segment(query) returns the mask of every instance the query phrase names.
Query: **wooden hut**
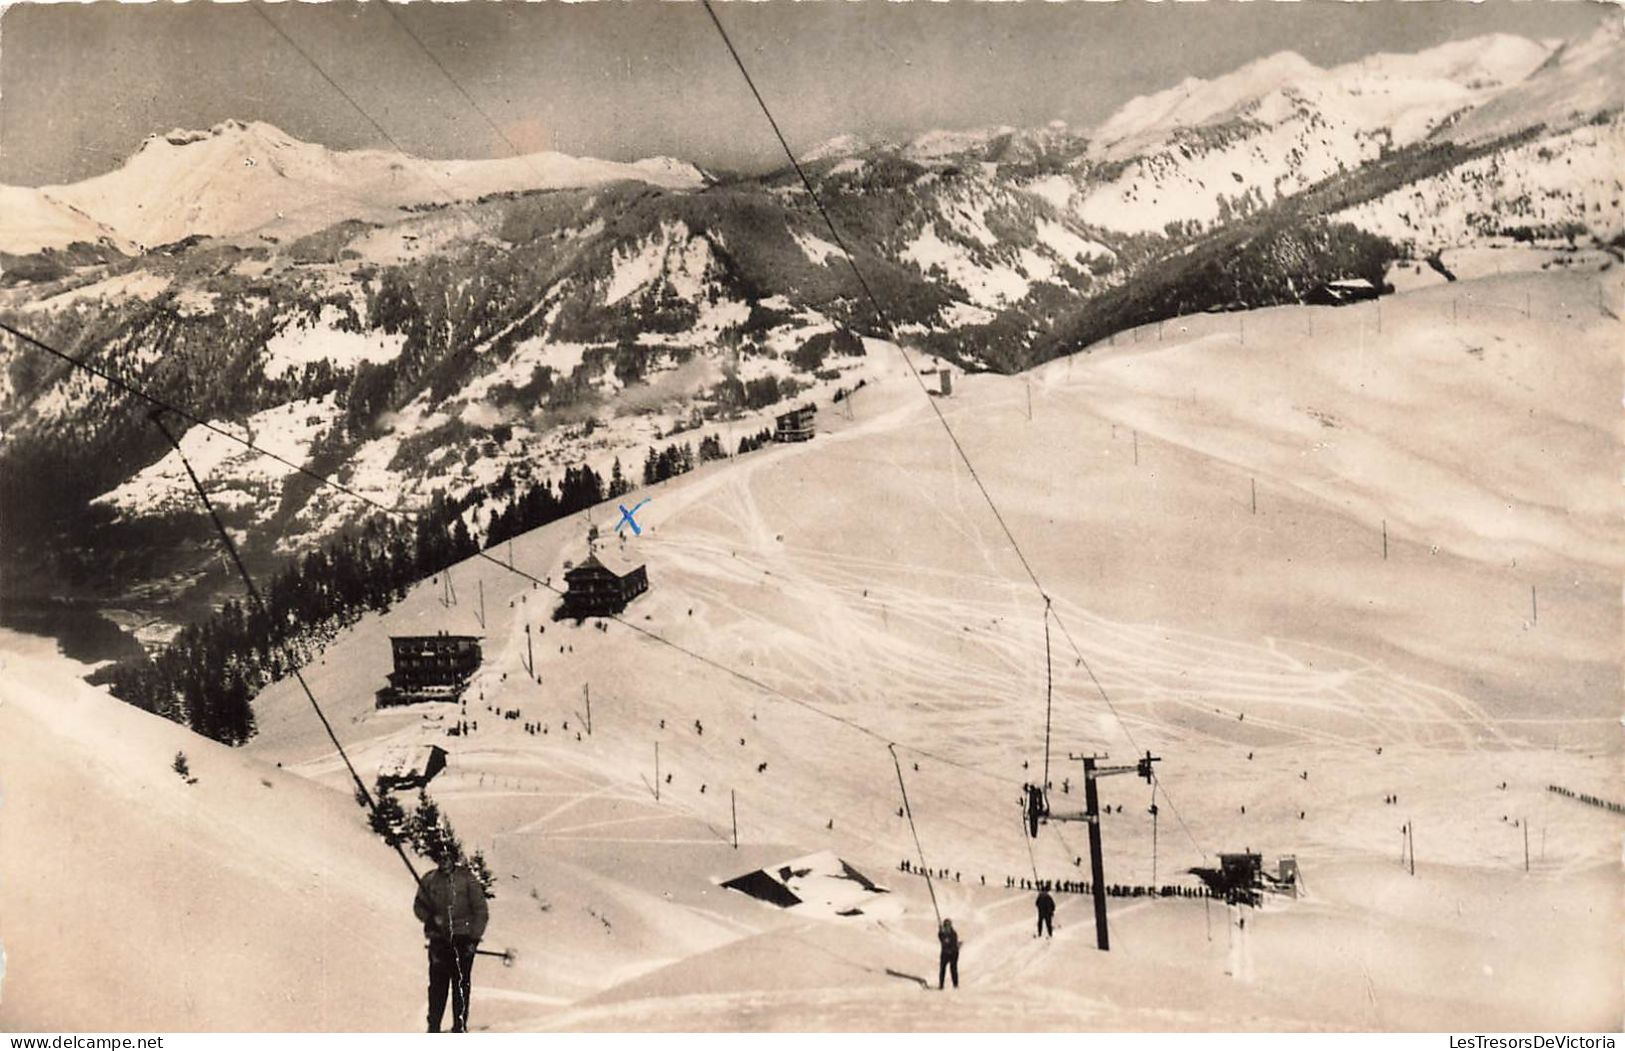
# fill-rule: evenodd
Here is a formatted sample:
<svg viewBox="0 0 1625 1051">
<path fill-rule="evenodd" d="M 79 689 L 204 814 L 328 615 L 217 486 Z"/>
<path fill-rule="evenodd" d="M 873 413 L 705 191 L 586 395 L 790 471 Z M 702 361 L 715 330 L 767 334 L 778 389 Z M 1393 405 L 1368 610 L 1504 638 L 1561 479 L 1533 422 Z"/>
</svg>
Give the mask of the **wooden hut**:
<svg viewBox="0 0 1625 1051">
<path fill-rule="evenodd" d="M 446 766 L 447 753 L 443 748 L 432 744 L 424 744 L 413 747 L 399 746 L 388 751 L 379 767 L 377 783 L 381 789 L 421 788 Z"/>
</svg>

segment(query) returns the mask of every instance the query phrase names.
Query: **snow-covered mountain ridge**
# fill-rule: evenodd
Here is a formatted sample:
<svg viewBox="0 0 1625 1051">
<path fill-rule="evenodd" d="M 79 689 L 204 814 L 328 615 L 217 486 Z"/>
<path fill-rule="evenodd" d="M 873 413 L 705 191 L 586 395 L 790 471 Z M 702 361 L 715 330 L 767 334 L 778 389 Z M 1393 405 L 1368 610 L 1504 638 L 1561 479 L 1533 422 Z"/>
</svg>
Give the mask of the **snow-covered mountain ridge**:
<svg viewBox="0 0 1625 1051">
<path fill-rule="evenodd" d="M 150 136 L 122 166 L 111 172 L 67 186 L 44 187 L 41 196 L 112 231 L 117 243 L 149 248 L 197 235 L 229 237 L 265 230 L 283 239 L 310 233 L 344 219 L 389 219 L 405 207 L 442 204 L 505 191 L 593 186 L 627 179 L 672 189 L 702 186 L 705 177 L 693 166 L 661 157 L 630 164 L 572 157 L 553 152 L 482 161 L 433 161 L 384 150 L 338 151 L 296 139 L 268 123 L 230 120 L 206 130 L 177 129 L 167 134 Z M 42 240 L 48 230 L 14 227 L 0 224 L 0 249 L 22 253 L 61 242 Z"/>
<path fill-rule="evenodd" d="M 251 435 L 386 504 L 423 508 L 437 491 L 476 502 L 466 522 L 476 536 L 512 496 L 509 489 L 587 462 L 606 477 L 691 430 L 734 447 L 798 399 L 824 402 L 879 368 L 858 337 L 896 336 L 912 350 L 974 370 L 1014 371 L 1162 316 L 1303 300 L 1334 279 L 1381 281 L 1393 260 L 1515 239 L 1561 245 L 1616 244 L 1625 231 L 1620 140 L 1625 48 L 1616 29 L 1564 45 L 1497 36 L 1322 70 L 1289 53 L 1127 103 L 1090 136 L 1061 124 L 932 132 L 898 144 L 842 137 L 806 153 L 804 167 L 896 330 L 885 332 L 797 176 L 789 171 L 715 181 L 684 162 L 659 159 L 628 165 L 543 154 L 493 161 L 427 161 L 384 151 L 335 152 L 256 122 L 154 136 L 120 169 L 70 187 L 5 190 L 0 245 L 51 242 L 53 250 L 0 255 L 0 312 L 15 325 L 177 399 L 225 429 Z M 9 344 L 0 347 L 0 407 L 9 501 L 56 542 L 29 569 L 106 542 L 59 531 L 89 501 L 97 530 L 196 518 L 176 462 L 137 406 L 91 377 Z M 317 544 L 363 510 L 289 481 L 289 472 L 214 447 L 204 431 L 191 436 L 234 523 L 267 557 Z"/>
</svg>

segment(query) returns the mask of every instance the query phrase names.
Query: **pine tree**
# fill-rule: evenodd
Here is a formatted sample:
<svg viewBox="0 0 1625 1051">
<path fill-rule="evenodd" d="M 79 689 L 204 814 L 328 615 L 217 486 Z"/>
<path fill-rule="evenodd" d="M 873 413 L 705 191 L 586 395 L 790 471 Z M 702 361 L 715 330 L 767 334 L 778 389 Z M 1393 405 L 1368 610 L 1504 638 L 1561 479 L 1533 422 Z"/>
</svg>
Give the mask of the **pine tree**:
<svg viewBox="0 0 1625 1051">
<path fill-rule="evenodd" d="M 494 889 L 495 879 L 482 852 L 476 850 L 467 860 L 470 871 L 479 882 L 487 899 L 494 899 L 496 895 Z"/>
<path fill-rule="evenodd" d="M 376 805 L 369 816 L 369 824 L 372 830 L 381 837 L 392 847 L 399 845 L 407 839 L 408 817 L 398 800 L 380 790 L 377 795 Z"/>
<path fill-rule="evenodd" d="M 426 791 L 420 789 L 417 806 L 407 822 L 406 828 L 408 837 L 415 850 L 422 854 L 427 854 L 442 841 L 442 818 L 438 805 L 427 795 Z"/>
</svg>

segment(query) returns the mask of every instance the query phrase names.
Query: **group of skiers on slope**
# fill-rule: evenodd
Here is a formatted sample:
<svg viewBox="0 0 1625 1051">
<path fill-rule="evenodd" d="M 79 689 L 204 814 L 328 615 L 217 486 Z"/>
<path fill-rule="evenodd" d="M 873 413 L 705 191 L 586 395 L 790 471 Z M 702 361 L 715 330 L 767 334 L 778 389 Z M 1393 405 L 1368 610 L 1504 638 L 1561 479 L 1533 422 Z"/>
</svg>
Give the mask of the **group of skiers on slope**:
<svg viewBox="0 0 1625 1051">
<path fill-rule="evenodd" d="M 420 879 L 414 903 L 414 914 L 423 925 L 428 944 L 428 1032 L 439 1033 L 449 992 L 453 1011 L 452 1032 L 467 1032 L 473 962 L 488 922 L 488 913 L 483 886 L 450 846 L 443 843 L 432 849 L 436 867 Z M 939 991 L 951 977 L 955 989 L 959 984 L 958 959 L 961 942 L 951 920 L 944 918 L 939 925 Z M 1056 903 L 1047 890 L 1040 890 L 1036 899 L 1038 936 L 1053 936 Z"/>
</svg>

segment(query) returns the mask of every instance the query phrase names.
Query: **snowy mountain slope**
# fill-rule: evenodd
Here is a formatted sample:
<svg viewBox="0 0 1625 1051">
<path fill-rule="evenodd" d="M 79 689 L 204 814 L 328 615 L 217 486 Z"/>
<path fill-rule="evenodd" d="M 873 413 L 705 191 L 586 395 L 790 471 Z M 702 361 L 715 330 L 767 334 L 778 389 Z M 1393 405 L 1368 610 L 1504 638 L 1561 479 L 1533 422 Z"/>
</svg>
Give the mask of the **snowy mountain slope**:
<svg viewBox="0 0 1625 1051">
<path fill-rule="evenodd" d="M 1335 217 L 1422 253 L 1494 237 L 1568 241 L 1590 234 L 1601 240 L 1614 240 L 1625 234 L 1625 124 L 1617 114 L 1610 120 L 1590 123 L 1489 154 L 1340 213 Z"/>
<path fill-rule="evenodd" d="M 1522 97 L 1524 79 L 1550 56 L 1549 46 L 1516 37 L 1498 35 L 1448 44 L 1413 55 L 1377 55 L 1329 70 L 1320 70 L 1293 53 L 1279 53 L 1212 81 L 1189 80 L 1175 88 L 1130 102 L 1096 129 L 1092 151 L 1108 174 L 1102 179 L 1050 177 L 1039 184 L 1044 193 L 1086 223 L 1147 234 L 1191 224 L 1204 229 L 1302 190 L 1330 176 L 1359 168 L 1391 149 L 1416 142 L 1460 115 L 1501 99 Z M 1501 122 L 1505 135 L 1538 123 L 1510 118 Z"/>
<path fill-rule="evenodd" d="M 1176 128 L 1203 124 L 1296 80 L 1313 78 L 1322 71 L 1294 52 L 1281 52 L 1247 64 L 1236 71 L 1211 80 L 1188 78 L 1174 87 L 1129 101 L 1095 129 L 1091 138 L 1111 157 L 1131 157 L 1147 144 L 1165 137 Z"/>
<path fill-rule="evenodd" d="M 1597 274 L 1454 283 L 1384 300 L 1380 335 L 1374 309 L 1288 308 L 1247 314 L 1244 346 L 1232 314 L 1178 319 L 1163 339 L 1050 364 L 1027 380 L 971 376 L 943 408 L 1091 667 L 1085 672 L 1055 630 L 1055 739 L 1068 750 L 1155 751 L 1193 845 L 1163 811 L 1158 882 L 1179 881 L 1203 854 L 1245 846 L 1300 858 L 1314 897 L 1255 915 L 1251 978 L 1224 979 L 1226 937 L 1204 938 L 1202 908 L 1179 901 L 1112 902 L 1123 951 L 1090 970 L 1030 939 L 1030 895 L 1003 885 L 1030 872 L 1014 797 L 1044 754 L 1043 607 L 916 386 L 894 366 L 853 401 L 854 419 L 824 417 L 816 439 L 645 489 L 644 534 L 623 543 L 648 564 L 652 589 L 629 608 L 627 620 L 715 663 L 696 661 L 625 627 L 552 621 L 553 596 L 487 561 L 454 566 L 455 605 L 437 579 L 340 637 L 308 677 L 358 748 L 435 732 L 452 710 L 375 711 L 392 632 L 481 631 L 487 659 L 466 703 L 473 733 L 446 739 L 457 774 L 435 790 L 456 824 L 480 828 L 500 872 L 577 865 L 602 897 L 634 881 L 674 923 L 724 879 L 773 858 L 826 849 L 881 878 L 906 905 L 902 923 L 798 930 L 794 918 L 756 902 L 711 905 L 737 928 L 719 940 L 621 941 L 616 911 L 592 944 L 590 967 L 511 990 L 502 1028 L 645 1028 L 676 1018 L 742 1028 L 851 1027 L 855 1002 L 886 1028 L 982 1019 L 1035 1028 L 1157 1019 L 1199 1028 L 1238 1015 L 1255 1024 L 1433 1028 L 1487 1016 L 1509 1026 L 1590 1024 L 1619 1012 L 1613 817 L 1546 792 L 1555 777 L 1603 790 L 1616 766 L 1618 497 L 1610 469 L 1617 320 L 1564 310 L 1593 296 Z M 937 883 L 943 909 L 967 929 L 966 994 L 947 1008 L 885 972 L 923 973 L 932 958 L 930 902 L 920 881 L 896 870 L 914 852 L 886 742 L 895 740 L 928 862 L 960 874 Z M 332 784 L 341 776 L 296 690 L 279 683 L 256 702 L 262 731 L 248 749 Z M 1109 879 L 1150 881 L 1152 821 L 1137 781 L 1106 785 Z M 515 562 L 552 581 L 585 544 L 579 518 L 516 539 Z M 1077 879 L 1078 837 L 1052 825 L 1032 845 L 1042 875 Z M 1392 868 L 1394 826 L 1409 818 L 1429 830 L 1415 881 Z M 1086 992 L 1087 1007 L 1028 1016 L 1012 992 L 1037 980 L 1050 1004 Z M 549 947 L 587 936 L 556 904 L 529 933 Z M 1061 896 L 1068 950 L 1089 943 L 1087 901 Z M 1548 830 L 1544 858 L 1523 875 L 1520 831 L 1503 814 Z M 1145 976 L 1167 966 L 1191 970 L 1147 1001 Z M 730 861 L 730 792 L 747 850 Z M 594 731 L 578 740 L 583 685 L 591 689 Z M 572 1001 L 508 1013 L 518 994 Z M 1564 371 L 1548 367 L 1554 329 L 1566 350 Z M 1528 584 L 1540 586 L 1539 625 L 1529 621 Z M 1528 293 L 1538 318 L 1511 319 Z M 870 728 L 865 735 L 806 706 Z M 1056 783 L 1076 769 L 1056 756 Z"/>
<path fill-rule="evenodd" d="M 340 1031 L 417 1029 L 421 989 L 421 932 L 411 913 L 413 887 L 398 859 L 365 829 L 353 800 L 133 708 L 79 681 L 47 643 L 0 631 L 0 789 L 4 794 L 4 820 L 0 822 L 0 878 L 7 902 L 0 929 L 6 964 L 0 995 L 0 1028 L 9 1031 Z M 170 767 L 182 751 L 197 782 L 189 784 Z"/>
<path fill-rule="evenodd" d="M 110 229 L 63 200 L 55 198 L 46 190 L 27 187 L 0 186 L 0 214 L 6 217 L 0 225 L 0 252 L 19 255 L 35 253 L 47 248 L 65 247 L 75 242 L 106 243 L 122 251 L 131 251 L 135 247 Z"/>
<path fill-rule="evenodd" d="M 883 328 L 793 172 L 714 184 L 663 158 L 620 167 L 542 155 L 521 161 L 422 162 L 381 153 L 342 154 L 295 141 L 267 126 L 234 123 L 153 140 L 121 170 L 80 185 L 92 199 L 186 240 L 133 258 L 8 257 L 0 308 L 26 329 L 183 401 L 202 417 L 275 435 L 307 405 L 330 406 L 292 442 L 299 460 L 394 506 L 428 507 L 436 491 L 469 503 L 464 519 L 476 538 L 520 488 L 585 462 L 607 478 L 618 458 L 627 473 L 653 448 L 725 437 L 732 451 L 785 406 L 854 386 L 874 365 L 850 349 Z M 1565 48 L 1495 37 L 1323 71 L 1279 55 L 1219 80 L 1134 102 L 1110 122 L 1113 154 L 1063 125 L 927 133 L 897 144 L 839 140 L 821 147 L 808 172 L 897 334 L 916 350 L 973 370 L 1020 370 L 1132 325 L 1194 311 L 1306 300 L 1335 279 L 1381 280 L 1397 258 L 1512 236 L 1602 241 L 1619 235 L 1618 123 L 1604 115 L 1558 130 L 1524 123 L 1547 113 L 1556 83 L 1594 85 L 1585 106 L 1607 101 L 1620 41 L 1606 34 Z M 10 500 L 21 536 L 39 536 L 41 557 L 19 556 L 28 572 L 75 561 L 74 551 L 145 552 L 162 532 L 192 523 L 164 444 L 139 407 L 87 376 L 7 344 L 0 393 Z M 361 505 L 285 484 L 285 471 L 235 456 L 211 471 L 251 549 L 269 562 L 321 543 L 361 514 Z M 1492 101 L 1505 109 L 1498 138 L 1447 139 Z M 155 179 L 157 212 L 127 192 L 131 173 Z M 433 194 L 443 177 L 478 199 L 447 205 Z M 168 602 L 178 567 L 162 561 L 166 583 L 133 585 Z M 95 499 L 94 528 L 61 534 Z M 537 175 L 586 188 L 524 189 Z M 227 238 L 199 232 L 265 223 Z M 1455 124 L 1406 145 L 1448 116 Z"/>
<path fill-rule="evenodd" d="M 1234 72 L 1208 81 L 1190 78 L 1174 88 L 1132 100 L 1102 123 L 1091 136 L 1105 159 L 1128 159 L 1170 137 L 1177 129 L 1218 123 L 1253 110 L 1268 111 L 1281 105 L 1275 96 L 1284 90 L 1311 100 L 1324 112 L 1369 133 L 1385 126 L 1393 130 L 1395 143 L 1412 142 L 1447 113 L 1476 104 L 1524 78 L 1542 64 L 1551 53 L 1549 46 L 1505 33 L 1445 44 L 1416 54 L 1379 54 L 1324 71 L 1295 53 L 1283 52 L 1255 61 Z"/>
<path fill-rule="evenodd" d="M 1625 130 L 1620 117 L 1625 106 L 1625 33 L 1615 21 L 1586 39 L 1558 48 L 1547 62 L 1510 90 L 1503 91 L 1437 130 L 1436 140 L 1474 145 L 1537 127 L 1538 136 L 1519 135 L 1504 148 L 1426 178 L 1343 213 L 1338 217 L 1396 241 L 1426 251 L 1488 238 L 1514 236 L 1524 240 L 1569 240 L 1589 234 L 1606 242 L 1625 232 Z"/>
<path fill-rule="evenodd" d="M 1586 39 L 1562 45 L 1543 66 L 1531 73 L 1514 91 L 1504 92 L 1478 106 L 1441 131 L 1441 136 L 1460 143 L 1501 135 L 1540 123 L 1556 133 L 1601 114 L 1617 115 L 1625 105 L 1625 71 L 1620 60 L 1625 40 L 1625 27 L 1613 19 Z"/>
<path fill-rule="evenodd" d="M 670 188 L 693 188 L 702 184 L 701 174 L 691 166 L 662 159 L 630 165 L 546 153 L 482 161 L 432 161 L 384 151 L 335 151 L 299 140 L 266 123 L 227 121 L 206 131 L 177 131 L 151 138 L 118 170 L 71 185 L 45 188 L 46 193 L 138 245 L 153 247 L 193 235 L 232 236 L 268 229 L 279 237 L 299 236 L 348 218 L 388 219 L 400 209 L 517 190 L 589 186 L 627 179 Z"/>
<path fill-rule="evenodd" d="M 187 460 L 207 486 L 212 501 L 219 509 L 249 512 L 251 522 L 262 523 L 276 511 L 284 482 L 295 470 L 287 464 L 307 464 L 314 443 L 332 428 L 340 413 L 331 394 L 323 399 L 291 402 L 253 415 L 239 427 L 226 420 L 210 421 L 214 427 L 257 445 L 282 460 L 254 452 L 199 424 L 188 428 L 180 441 Z M 98 498 L 126 514 L 183 513 L 197 510 L 197 498 L 189 481 L 180 454 L 173 452 Z"/>
<path fill-rule="evenodd" d="M 1247 846 L 1303 860 L 1315 899 L 1259 916 L 1254 980 L 1223 978 L 1227 939 L 1204 937 L 1199 903 L 1114 900 L 1125 964 L 1080 970 L 1088 903 L 1063 894 L 1063 947 L 1027 938 L 1028 897 L 1005 878 L 1080 877 L 1073 827 L 1046 828 L 1029 863 L 1011 800 L 1042 759 L 1045 621 L 1030 583 L 793 174 L 704 185 L 679 162 L 532 162 L 567 185 L 534 192 L 531 162 L 426 162 L 324 151 L 247 124 L 155 141 L 129 163 L 181 197 L 140 200 L 105 175 L 88 197 L 177 244 L 131 258 L 7 258 L 5 317 L 387 504 L 425 510 L 454 500 L 456 525 L 477 543 L 530 485 L 582 464 L 633 479 L 654 450 L 711 439 L 730 454 L 788 406 L 816 402 L 819 434 L 634 490 L 653 589 L 630 608 L 631 621 L 718 663 L 702 663 L 625 628 L 555 622 L 550 593 L 484 560 L 385 599 L 296 642 L 312 684 L 368 771 L 390 746 L 434 739 L 454 754 L 434 793 L 506 882 L 495 906 L 522 962 L 480 971 L 482 1017 L 497 1028 L 888 1027 L 1274 1026 L 1600 1028 L 1619 1018 L 1617 821 L 1544 791 L 1554 780 L 1606 795 L 1617 778 L 1618 604 L 1617 372 L 1619 203 L 1618 34 L 1562 48 L 1499 37 L 1321 72 L 1285 56 L 1124 109 L 1116 139 L 1093 148 L 1065 126 L 924 134 L 904 143 L 830 143 L 808 173 L 916 361 L 1031 374 L 959 376 L 943 409 L 1090 666 L 1052 623 L 1056 740 L 1117 755 L 1155 747 L 1191 838 L 1154 821 L 1127 778 L 1108 787 L 1111 880 L 1167 883 L 1213 852 Z M 285 680 L 263 691 L 248 757 L 65 686 L 61 703 L 0 673 L 0 789 L 85 802 L 79 825 L 38 803 L 14 829 L 58 871 L 81 863 L 90 905 L 25 871 L 29 849 L 0 849 L 0 875 L 28 887 L 23 927 L 0 916 L 9 959 L 41 960 L 51 932 L 129 931 L 94 977 L 110 1007 L 157 1027 L 344 1027 L 337 1002 L 366 999 L 354 1025 L 414 1028 L 421 982 L 414 929 L 399 933 L 399 865 L 360 832 L 346 778 L 302 696 Z M 145 405 L 9 341 L 0 348 L 7 568 L 44 594 L 80 588 L 124 609 L 209 610 L 239 589 Z M 192 429 L 181 438 L 259 573 L 354 529 L 365 510 Z M 164 919 L 121 920 L 163 872 L 176 827 L 181 862 L 269 904 L 241 960 L 151 959 Z M 901 924 L 797 917 L 717 887 L 759 864 L 828 850 L 881 879 L 904 907 Z M 391 632 L 481 633 L 487 659 L 467 706 L 473 734 L 445 737 L 449 706 L 378 712 Z M 884 741 L 897 741 L 930 864 L 961 874 L 935 888 L 968 934 L 964 998 L 927 1000 L 909 980 L 934 958 L 929 895 L 896 865 L 913 852 Z M 111 1027 L 60 963 L 6 977 L 0 1023 Z M 1459 280 L 1342 309 L 1290 306 L 1351 275 L 1379 283 L 1398 257 L 1438 250 Z M 560 519 L 492 552 L 553 583 L 612 505 Z M 305 1009 L 240 996 L 257 966 L 298 972 Z M 320 919 L 365 927 L 312 975 L 300 954 Z M 1391 868 L 1396 825 L 1414 818 L 1425 831 L 1417 881 Z M 186 923 L 188 942 L 226 928 L 242 900 L 220 893 Z M 1589 252 L 1487 249 L 1507 236 L 1572 239 Z M 1526 877 L 1517 820 L 1551 833 Z M 345 982 L 386 958 L 382 996 Z M 271 831 L 270 844 L 245 843 L 230 808 Z M 442 175 L 484 198 L 441 206 Z M 201 779 L 187 787 L 167 767 L 183 748 Z M 580 739 L 582 688 L 590 685 L 596 725 Z M 73 226 L 32 195 L 41 226 Z M 87 861 L 76 827 L 111 845 Z M 299 875 L 320 854 L 337 879 Z M 1063 802 L 1077 788 L 1056 756 Z M 743 849 L 729 845 L 735 796 Z"/>
</svg>

